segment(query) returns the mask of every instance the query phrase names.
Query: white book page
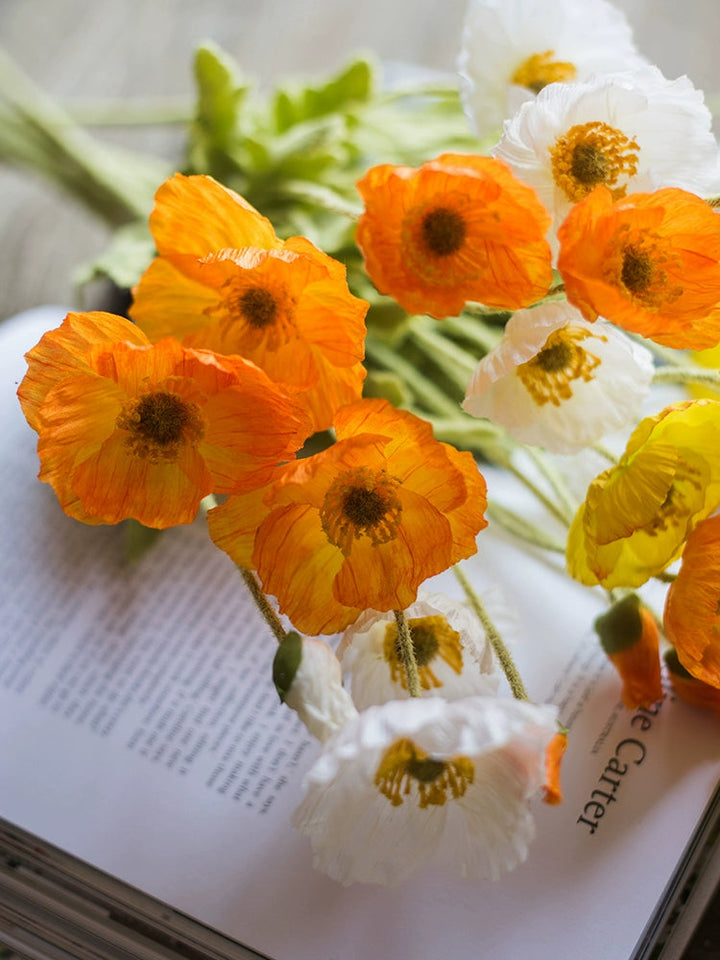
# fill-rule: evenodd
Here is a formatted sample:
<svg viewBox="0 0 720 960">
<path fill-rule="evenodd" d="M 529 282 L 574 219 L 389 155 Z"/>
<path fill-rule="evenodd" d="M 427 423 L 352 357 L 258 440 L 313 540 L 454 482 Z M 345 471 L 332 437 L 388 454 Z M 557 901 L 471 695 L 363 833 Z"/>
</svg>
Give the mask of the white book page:
<svg viewBox="0 0 720 960">
<path fill-rule="evenodd" d="M 269 677 L 275 642 L 255 611 L 231 562 L 209 542 L 202 522 L 167 532 L 136 566 L 126 567 L 120 528 L 86 527 L 62 515 L 51 488 L 36 481 L 35 435 L 25 424 L 14 393 L 25 369 L 22 353 L 62 320 L 63 310 L 48 308 L 27 313 L 0 328 L 2 435 L 0 470 L 3 495 L 0 613 L 0 746 L 4 760 L 0 792 L 0 816 L 277 960 L 432 960 L 478 956 L 509 960 L 531 954 L 539 960 L 618 960 L 630 956 L 720 776 L 719 722 L 668 696 L 657 710 L 629 712 L 619 702 L 619 684 L 590 627 L 605 605 L 601 594 L 581 588 L 548 563 L 529 558 L 498 533 L 484 530 L 467 573 L 480 585 L 500 582 L 515 608 L 518 631 L 513 650 L 533 698 L 557 702 L 572 733 L 563 768 L 564 803 L 556 808 L 534 803 L 538 834 L 526 863 L 496 884 L 460 881 L 428 871 L 399 889 L 338 885 L 313 870 L 309 841 L 290 827 L 289 818 L 317 748 L 293 713 L 279 703 Z M 459 596 L 452 576 L 439 580 Z"/>
</svg>

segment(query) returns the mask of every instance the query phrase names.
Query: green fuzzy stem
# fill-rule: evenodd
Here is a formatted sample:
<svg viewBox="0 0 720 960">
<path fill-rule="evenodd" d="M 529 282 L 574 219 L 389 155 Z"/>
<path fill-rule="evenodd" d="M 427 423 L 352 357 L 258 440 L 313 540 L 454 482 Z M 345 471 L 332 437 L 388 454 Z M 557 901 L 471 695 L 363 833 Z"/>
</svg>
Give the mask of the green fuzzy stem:
<svg viewBox="0 0 720 960">
<path fill-rule="evenodd" d="M 395 610 L 394 614 L 398 633 L 398 644 L 400 656 L 406 674 L 409 696 L 414 697 L 421 697 L 421 687 L 419 673 L 410 630 L 406 617 L 402 610 Z"/>
<path fill-rule="evenodd" d="M 459 564 L 452 567 L 454 573 L 464 592 L 469 603 L 478 617 L 485 631 L 488 640 L 491 644 L 510 686 L 514 697 L 520 700 L 529 701 L 529 697 L 519 672 L 501 636 Z"/>
<path fill-rule="evenodd" d="M 564 513 L 565 522 L 571 522 L 576 512 L 577 505 L 574 501 L 565 481 L 561 474 L 547 457 L 543 450 L 529 446 L 526 451 L 550 485 L 558 500 L 558 507 Z"/>
<path fill-rule="evenodd" d="M 505 507 L 499 504 L 488 501 L 487 514 L 489 519 L 501 526 L 510 533 L 530 545 L 564 555 L 566 550 L 565 545 L 548 535 L 539 527 Z"/>
<path fill-rule="evenodd" d="M 653 379 L 653 383 L 688 384 L 699 384 L 720 389 L 720 372 L 716 370 L 693 367 L 664 367 L 656 370 Z"/>
<path fill-rule="evenodd" d="M 115 227 L 139 219 L 145 219 L 152 206 L 153 192 L 170 171 L 168 163 L 157 158 L 136 155 L 100 142 L 78 127 L 70 116 L 42 92 L 0 46 L 0 159 L 21 166 L 31 167 L 76 197 L 108 224 Z"/>
<path fill-rule="evenodd" d="M 414 320 L 409 332 L 409 336 L 423 351 L 430 360 L 435 363 L 463 394 L 476 365 L 476 361 L 464 350 L 456 344 L 448 340 L 434 329 L 430 322 L 418 317 Z"/>
<path fill-rule="evenodd" d="M 547 510 L 563 524 L 563 526 L 568 526 L 571 518 L 567 515 L 566 511 L 551 499 L 521 470 L 512 464 L 508 464 L 507 469 L 545 506 Z"/>
<path fill-rule="evenodd" d="M 366 354 L 369 359 L 384 369 L 392 371 L 402 378 L 406 385 L 418 402 L 437 415 L 445 417 L 457 417 L 459 408 L 457 403 L 450 398 L 429 379 L 420 374 L 413 365 L 402 358 L 390 347 L 380 342 L 368 335 L 366 339 Z"/>
<path fill-rule="evenodd" d="M 286 639 L 286 632 L 279 618 L 260 587 L 256 576 L 253 571 L 247 569 L 241 566 L 236 565 L 257 606 L 266 622 L 276 637 L 280 644 Z"/>
</svg>

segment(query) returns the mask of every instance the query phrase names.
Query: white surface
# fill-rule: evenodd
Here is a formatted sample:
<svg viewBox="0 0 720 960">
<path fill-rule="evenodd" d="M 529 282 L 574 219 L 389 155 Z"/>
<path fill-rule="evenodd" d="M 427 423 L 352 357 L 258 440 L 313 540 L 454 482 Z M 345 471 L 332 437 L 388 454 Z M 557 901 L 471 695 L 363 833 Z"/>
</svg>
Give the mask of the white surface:
<svg viewBox="0 0 720 960">
<path fill-rule="evenodd" d="M 479 554 L 466 567 L 477 583 L 500 579 L 518 617 L 517 660 L 533 697 L 562 703 L 561 718 L 572 727 L 563 773 L 566 801 L 558 808 L 535 804 L 538 835 L 527 863 L 495 885 L 466 883 L 427 873 L 400 889 L 338 886 L 312 870 L 310 845 L 288 825 L 302 773 L 314 751 L 268 685 L 274 643 L 251 610 L 229 561 L 210 544 L 201 525 L 170 531 L 134 571 L 123 568 L 118 529 L 84 527 L 63 516 L 48 486 L 37 483 L 33 433 L 25 426 L 13 393 L 24 371 L 21 353 L 63 317 L 59 307 L 25 313 L 0 330 L 3 435 L 0 476 L 7 509 L 1 513 L 0 678 L 0 747 L 3 757 L 0 815 L 278 960 L 365 960 L 368 956 L 401 960 L 433 960 L 477 955 L 507 960 L 529 955 L 556 960 L 620 960 L 630 955 L 719 777 L 718 722 L 668 697 L 655 718 L 621 709 L 618 684 L 592 636 L 591 621 L 603 608 L 602 595 L 585 591 L 547 563 L 531 560 L 489 529 L 479 535 Z M 623 748 L 628 767 L 595 830 L 578 821 L 621 741 L 638 741 Z M 245 767 L 222 794 L 222 776 L 212 780 L 220 752 L 229 753 L 228 763 L 240 760 L 248 740 L 235 738 L 246 722 L 259 737 L 252 750 L 259 763 L 245 792 L 232 799 L 249 770 Z M 105 736 L 96 695 L 105 678 L 129 696 Z M 184 659 L 176 680 L 166 689 L 167 673 L 153 681 L 150 662 L 168 657 L 174 643 Z M 264 814 L 246 804 L 255 791 L 274 798 Z M 507 499 L 504 478 L 490 474 L 491 494 Z M 152 729 L 167 748 L 155 762 L 149 740 Z M 258 672 L 251 695 L 242 693 L 244 669 Z M 163 726 L 152 708 L 151 689 L 168 713 Z M 187 735 L 186 750 L 170 765 L 172 746 Z M 225 731 L 225 722 L 244 699 L 246 705 Z M 191 758 L 203 729 L 209 737 Z M 214 716 L 199 709 L 215 702 Z"/>
</svg>

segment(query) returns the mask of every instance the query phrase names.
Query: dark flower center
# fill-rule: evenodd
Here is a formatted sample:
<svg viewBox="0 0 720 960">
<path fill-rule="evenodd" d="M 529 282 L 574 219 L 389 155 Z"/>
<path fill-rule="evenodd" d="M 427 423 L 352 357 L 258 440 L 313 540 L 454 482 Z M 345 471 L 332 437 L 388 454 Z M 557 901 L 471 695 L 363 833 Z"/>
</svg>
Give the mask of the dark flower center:
<svg viewBox="0 0 720 960">
<path fill-rule="evenodd" d="M 433 255 L 443 257 L 457 252 L 463 244 L 466 234 L 466 225 L 464 219 L 457 211 L 447 208 L 437 208 L 427 213 L 422 219 L 421 228 L 422 241 L 427 250 Z"/>
<path fill-rule="evenodd" d="M 621 272 L 621 280 L 625 287 L 634 294 L 641 294 L 647 291 L 653 281 L 655 274 L 655 268 L 652 258 L 645 252 L 629 246 L 624 250 Z"/>
<path fill-rule="evenodd" d="M 249 324 L 254 328 L 261 329 L 270 325 L 276 321 L 278 306 L 275 297 L 267 289 L 256 287 L 245 291 L 239 299 L 239 307 L 242 314 Z"/>
<path fill-rule="evenodd" d="M 187 443 L 193 444 L 202 438 L 204 432 L 203 421 L 197 405 L 186 401 L 176 394 L 165 391 L 155 391 L 143 395 L 128 405 L 117 418 L 116 427 L 129 432 L 125 442 L 135 456 L 156 463 L 162 461 L 171 462 L 177 460 L 181 447 Z"/>
</svg>

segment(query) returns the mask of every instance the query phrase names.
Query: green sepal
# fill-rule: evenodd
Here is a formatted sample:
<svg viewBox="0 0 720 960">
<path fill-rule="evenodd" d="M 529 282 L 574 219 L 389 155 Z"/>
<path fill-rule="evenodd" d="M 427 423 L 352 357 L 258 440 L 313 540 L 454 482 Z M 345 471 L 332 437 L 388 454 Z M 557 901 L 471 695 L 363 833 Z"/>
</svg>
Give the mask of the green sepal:
<svg viewBox="0 0 720 960">
<path fill-rule="evenodd" d="M 124 543 L 125 559 L 128 564 L 134 564 L 157 542 L 162 530 L 145 526 L 135 519 L 131 518 L 124 521 Z"/>
<path fill-rule="evenodd" d="M 284 703 L 289 692 L 302 659 L 302 638 L 296 631 L 289 631 L 279 646 L 274 657 L 272 671 L 274 684 L 282 703 Z"/>
<path fill-rule="evenodd" d="M 675 648 L 671 647 L 664 652 L 663 657 L 668 670 L 670 673 L 683 679 L 695 680 L 696 678 L 683 666 L 679 660 L 677 652 Z"/>
<path fill-rule="evenodd" d="M 605 614 L 598 617 L 594 623 L 594 629 L 598 633 L 602 647 L 606 654 L 611 655 L 633 646 L 640 638 L 643 630 L 643 624 L 640 610 L 641 602 L 637 594 L 630 594 L 614 604 Z"/>
</svg>

